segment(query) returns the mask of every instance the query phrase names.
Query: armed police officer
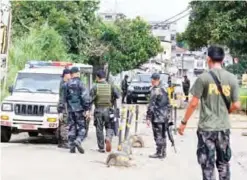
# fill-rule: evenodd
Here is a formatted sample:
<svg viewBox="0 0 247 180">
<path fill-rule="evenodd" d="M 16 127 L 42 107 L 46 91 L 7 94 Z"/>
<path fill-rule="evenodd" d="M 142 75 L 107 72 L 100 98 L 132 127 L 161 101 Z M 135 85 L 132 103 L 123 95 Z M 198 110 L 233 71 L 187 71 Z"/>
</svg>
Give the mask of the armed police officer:
<svg viewBox="0 0 247 180">
<path fill-rule="evenodd" d="M 168 114 L 169 100 L 168 95 L 164 88 L 162 86 L 161 88 L 160 80 L 160 76 L 158 73 L 154 73 L 151 77 L 152 81 L 152 87 L 150 100 L 147 111 L 147 118 L 148 124 L 151 120 L 154 137 L 154 138 L 156 145 L 156 153 L 152 155 L 148 156 L 151 158 L 165 158 L 166 156 L 166 134 L 168 127 Z"/>
<path fill-rule="evenodd" d="M 119 97 L 119 94 L 117 90 L 111 85 L 106 82 L 105 77 L 105 73 L 103 70 L 99 70 L 96 74 L 96 82 L 97 82 L 93 87 L 90 92 L 90 95 L 95 106 L 94 115 L 94 124 L 96 128 L 96 133 L 98 146 L 99 150 L 98 151 L 103 153 L 105 152 L 105 148 L 104 147 L 106 143 L 106 151 L 109 152 L 111 151 L 111 141 L 114 134 L 114 112 L 116 109 L 116 99 L 120 98 Z M 105 142 L 104 141 L 104 134 L 103 130 L 105 126 L 106 131 L 106 135 Z M 115 106 L 115 108 L 112 107 Z"/>
<path fill-rule="evenodd" d="M 79 152 L 83 154 L 84 153 L 84 149 L 82 148 L 81 144 L 85 136 L 86 130 L 86 120 L 88 117 L 90 113 L 89 114 L 90 106 L 90 98 L 88 93 L 81 81 L 80 78 L 80 73 L 78 68 L 76 67 L 72 67 L 71 70 L 71 79 L 65 84 L 64 93 L 64 102 L 67 106 L 68 111 L 69 115 L 68 122 L 69 130 L 68 135 L 68 139 L 70 147 L 70 151 L 71 153 L 75 153 L 77 148 Z"/>
<path fill-rule="evenodd" d="M 62 115 L 61 116 L 59 123 L 58 132 L 58 147 L 61 148 L 69 148 L 68 143 L 68 125 L 67 127 L 68 114 L 67 109 L 63 106 L 65 105 L 63 102 L 63 89 L 66 82 L 71 78 L 70 74 L 70 70 L 68 69 L 64 69 L 62 76 L 61 82 L 60 83 L 59 96 L 58 113 Z"/>
</svg>

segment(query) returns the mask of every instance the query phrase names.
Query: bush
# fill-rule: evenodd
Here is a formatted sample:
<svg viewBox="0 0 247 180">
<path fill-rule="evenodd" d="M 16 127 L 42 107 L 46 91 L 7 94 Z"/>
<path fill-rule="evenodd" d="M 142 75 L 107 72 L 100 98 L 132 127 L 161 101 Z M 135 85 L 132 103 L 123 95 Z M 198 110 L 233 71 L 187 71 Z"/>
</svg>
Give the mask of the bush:
<svg viewBox="0 0 247 180">
<path fill-rule="evenodd" d="M 24 68 L 25 65 L 28 60 L 44 60 L 42 61 L 51 60 L 60 60 L 69 61 L 70 59 L 67 54 L 67 50 L 62 38 L 58 33 L 58 32 L 51 28 L 46 24 L 38 29 L 32 29 L 29 34 L 12 40 L 12 44 L 9 53 L 8 70 L 7 87 L 12 84 L 18 71 Z M 1 100 L 7 95 L 7 91 L 5 89 L 1 96 Z"/>
<path fill-rule="evenodd" d="M 239 96 L 240 94 L 241 109 L 244 110 L 246 110 L 247 106 L 246 108 L 247 104 L 247 97 L 246 99 L 247 95 L 247 88 L 242 87 L 241 89 L 240 87 Z M 243 97 L 241 97 L 241 96 L 245 96 Z"/>
</svg>

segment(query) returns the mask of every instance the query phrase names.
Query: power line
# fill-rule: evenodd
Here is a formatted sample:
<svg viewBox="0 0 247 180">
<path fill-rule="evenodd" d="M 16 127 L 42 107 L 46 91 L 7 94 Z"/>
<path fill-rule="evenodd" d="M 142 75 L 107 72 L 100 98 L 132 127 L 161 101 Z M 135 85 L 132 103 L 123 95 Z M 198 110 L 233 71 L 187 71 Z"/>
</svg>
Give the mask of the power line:
<svg viewBox="0 0 247 180">
<path fill-rule="evenodd" d="M 167 23 L 168 24 L 170 24 L 174 23 L 187 16 L 191 14 L 189 13 L 186 14 L 175 20 Z"/>
<path fill-rule="evenodd" d="M 186 9 L 175 15 L 165 20 L 155 24 L 156 25 L 162 24 L 167 22 L 172 19 L 182 14 L 190 9 L 190 7 L 187 7 Z"/>
</svg>

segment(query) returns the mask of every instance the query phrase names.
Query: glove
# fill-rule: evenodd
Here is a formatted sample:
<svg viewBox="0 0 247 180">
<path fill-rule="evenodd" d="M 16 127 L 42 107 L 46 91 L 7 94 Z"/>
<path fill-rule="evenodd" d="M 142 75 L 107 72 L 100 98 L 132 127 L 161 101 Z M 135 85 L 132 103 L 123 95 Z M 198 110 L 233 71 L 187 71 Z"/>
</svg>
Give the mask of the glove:
<svg viewBox="0 0 247 180">
<path fill-rule="evenodd" d="M 59 113 L 59 121 L 62 122 L 63 120 L 63 114 L 61 113 Z"/>
<path fill-rule="evenodd" d="M 85 113 L 84 111 L 84 117 L 87 119 L 85 120 L 90 120 L 91 115 L 90 111 L 86 111 Z"/>
<path fill-rule="evenodd" d="M 63 105 L 59 105 L 57 108 L 58 113 L 62 113 L 64 108 L 63 109 Z"/>
</svg>

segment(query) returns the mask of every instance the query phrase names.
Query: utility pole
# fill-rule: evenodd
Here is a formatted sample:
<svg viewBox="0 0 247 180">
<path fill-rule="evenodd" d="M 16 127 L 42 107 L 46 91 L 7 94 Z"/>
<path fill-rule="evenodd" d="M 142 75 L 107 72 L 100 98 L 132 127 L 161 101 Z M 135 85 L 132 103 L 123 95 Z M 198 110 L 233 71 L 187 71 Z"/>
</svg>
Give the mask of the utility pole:
<svg viewBox="0 0 247 180">
<path fill-rule="evenodd" d="M 183 53 L 181 57 L 182 63 L 182 73 L 181 73 L 183 77 L 184 75 L 184 55 Z"/>
</svg>

